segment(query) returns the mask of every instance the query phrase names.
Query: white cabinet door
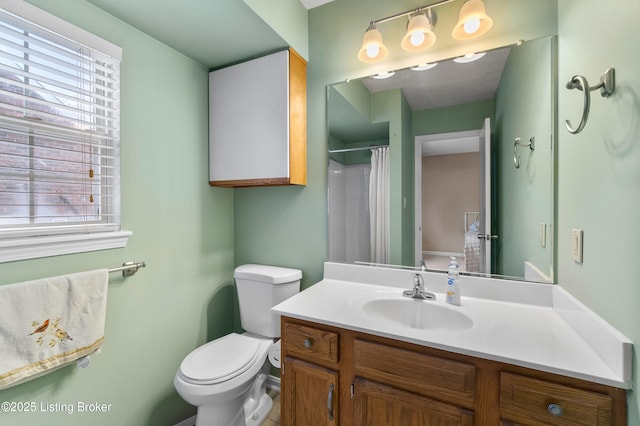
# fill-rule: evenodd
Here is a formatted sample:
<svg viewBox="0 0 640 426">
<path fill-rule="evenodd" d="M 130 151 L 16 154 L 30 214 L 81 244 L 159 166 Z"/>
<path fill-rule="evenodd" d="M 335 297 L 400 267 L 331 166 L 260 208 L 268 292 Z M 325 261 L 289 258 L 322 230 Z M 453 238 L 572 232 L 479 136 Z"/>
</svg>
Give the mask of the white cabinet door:
<svg viewBox="0 0 640 426">
<path fill-rule="evenodd" d="M 210 174 L 210 182 L 223 181 L 274 179 L 289 178 L 289 51 L 282 51 L 270 55 L 211 72 L 209 76 Z"/>
</svg>

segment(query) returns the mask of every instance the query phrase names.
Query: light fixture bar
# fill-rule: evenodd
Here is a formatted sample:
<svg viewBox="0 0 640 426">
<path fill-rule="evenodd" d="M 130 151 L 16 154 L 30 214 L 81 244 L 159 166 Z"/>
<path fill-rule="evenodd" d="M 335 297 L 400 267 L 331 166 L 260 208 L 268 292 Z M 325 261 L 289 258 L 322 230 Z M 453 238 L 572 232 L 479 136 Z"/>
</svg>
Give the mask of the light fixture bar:
<svg viewBox="0 0 640 426">
<path fill-rule="evenodd" d="M 373 25 L 386 22 L 402 17 L 410 15 L 414 13 L 430 9 L 434 7 L 438 6 L 452 2 L 457 0 L 442 0 L 431 4 L 416 8 L 403 12 L 390 16 L 376 20 L 370 21 Z"/>
<path fill-rule="evenodd" d="M 407 29 L 400 43 L 401 48 L 408 52 L 418 52 L 432 47 L 436 41 L 435 27 L 437 18 L 434 8 L 457 0 L 440 0 L 429 4 L 402 12 L 376 20 L 372 20 L 363 37 L 361 46 L 356 57 L 361 61 L 367 63 L 373 63 L 384 59 L 390 53 L 383 41 L 382 33 L 378 30 L 377 25 L 403 17 L 408 17 Z M 452 33 L 452 37 L 457 40 L 466 40 L 483 35 L 492 28 L 493 21 L 486 13 L 483 0 L 464 0 L 464 4 L 460 10 L 458 21 Z"/>
</svg>

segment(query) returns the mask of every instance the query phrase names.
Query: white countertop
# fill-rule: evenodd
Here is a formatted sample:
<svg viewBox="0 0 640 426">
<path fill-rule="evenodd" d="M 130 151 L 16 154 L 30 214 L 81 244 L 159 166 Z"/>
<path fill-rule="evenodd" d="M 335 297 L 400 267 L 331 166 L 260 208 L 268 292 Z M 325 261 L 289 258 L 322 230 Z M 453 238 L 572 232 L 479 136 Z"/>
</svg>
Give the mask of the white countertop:
<svg viewBox="0 0 640 426">
<path fill-rule="evenodd" d="M 367 315 L 360 308 L 365 301 L 377 298 L 399 297 L 403 290 L 411 287 L 413 271 L 327 263 L 323 280 L 273 308 L 274 312 L 291 317 L 395 339 L 462 354 L 508 363 L 627 389 L 631 389 L 631 342 L 558 286 L 526 283 L 473 277 L 462 277 L 460 288 L 462 296 L 461 306 L 453 306 L 445 303 L 445 274 L 422 272 L 427 289 L 436 293 L 436 301 L 415 301 L 419 303 L 436 304 L 463 313 L 473 320 L 473 327 L 460 330 L 429 330 L 413 328 Z"/>
</svg>

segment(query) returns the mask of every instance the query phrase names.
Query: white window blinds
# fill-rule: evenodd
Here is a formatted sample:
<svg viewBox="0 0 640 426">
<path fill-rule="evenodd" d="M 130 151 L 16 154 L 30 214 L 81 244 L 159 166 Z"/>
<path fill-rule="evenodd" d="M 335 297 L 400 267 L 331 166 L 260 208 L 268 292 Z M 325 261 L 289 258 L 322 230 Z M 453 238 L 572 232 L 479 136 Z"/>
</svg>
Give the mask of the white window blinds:
<svg viewBox="0 0 640 426">
<path fill-rule="evenodd" d="M 46 28 L 42 22 L 35 23 L 9 11 L 0 9 L 0 239 L 58 234 L 115 231 L 120 230 L 119 150 L 119 57 L 102 53 L 86 44 L 85 40 L 77 41 Z M 60 21 L 47 15 L 54 27 L 60 27 Z M 69 25 L 75 35 L 83 31 Z"/>
</svg>

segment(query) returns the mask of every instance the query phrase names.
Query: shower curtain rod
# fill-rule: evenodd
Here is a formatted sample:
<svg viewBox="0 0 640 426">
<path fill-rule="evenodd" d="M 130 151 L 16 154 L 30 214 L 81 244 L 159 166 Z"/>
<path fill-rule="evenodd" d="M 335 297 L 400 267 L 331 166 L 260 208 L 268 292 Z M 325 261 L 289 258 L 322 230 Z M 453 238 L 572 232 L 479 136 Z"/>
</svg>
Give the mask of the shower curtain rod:
<svg viewBox="0 0 640 426">
<path fill-rule="evenodd" d="M 372 146 L 353 148 L 348 148 L 342 149 L 330 150 L 327 152 L 332 153 L 340 153 L 357 151 L 368 150 L 379 148 L 389 147 L 389 145 L 380 145 L 376 146 Z"/>
</svg>

